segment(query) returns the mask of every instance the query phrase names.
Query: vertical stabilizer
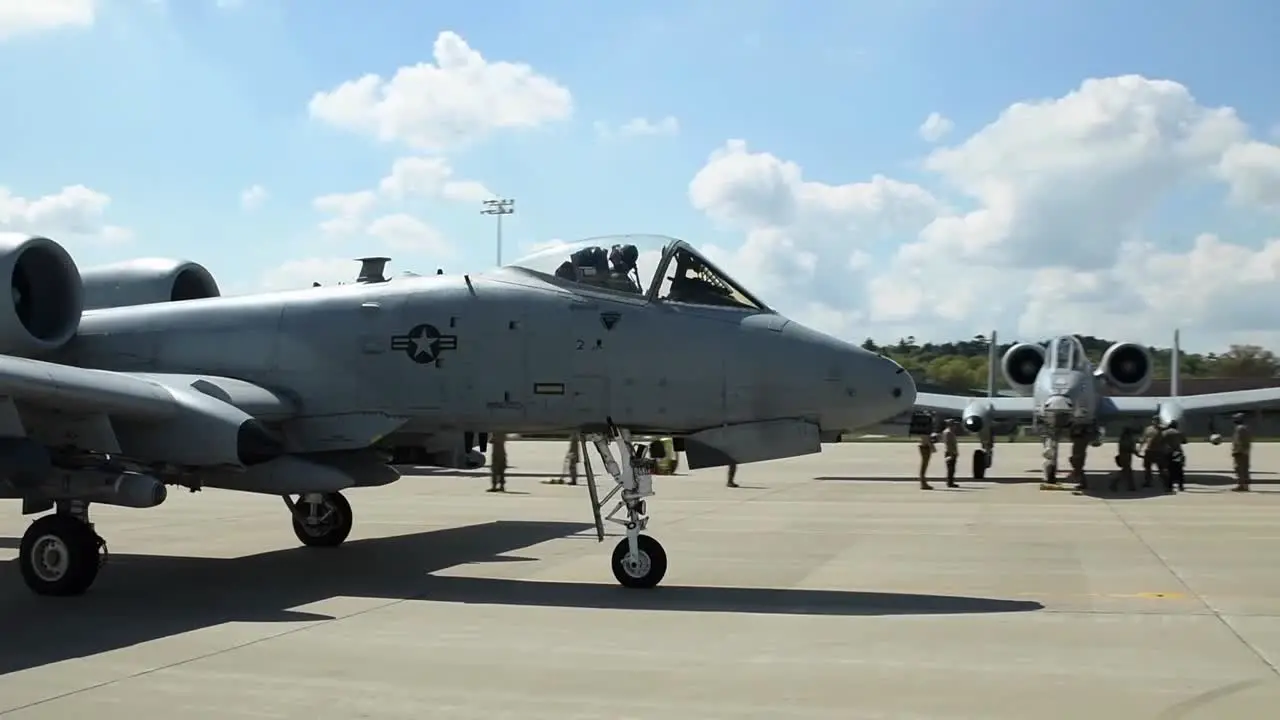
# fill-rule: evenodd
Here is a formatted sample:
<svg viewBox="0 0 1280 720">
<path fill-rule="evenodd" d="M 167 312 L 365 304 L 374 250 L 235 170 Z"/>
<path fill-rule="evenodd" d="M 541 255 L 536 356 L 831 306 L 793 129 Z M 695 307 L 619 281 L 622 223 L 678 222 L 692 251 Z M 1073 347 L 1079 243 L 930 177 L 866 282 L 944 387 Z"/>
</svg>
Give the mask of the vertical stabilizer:
<svg viewBox="0 0 1280 720">
<path fill-rule="evenodd" d="M 996 374 L 998 345 L 997 342 L 997 331 L 993 330 L 989 337 L 988 367 L 987 376 L 987 397 L 991 398 L 995 397 L 996 391 Z"/>
<path fill-rule="evenodd" d="M 1171 355 L 1170 378 L 1170 397 L 1178 397 L 1180 393 L 1180 331 L 1175 328 Z"/>
</svg>

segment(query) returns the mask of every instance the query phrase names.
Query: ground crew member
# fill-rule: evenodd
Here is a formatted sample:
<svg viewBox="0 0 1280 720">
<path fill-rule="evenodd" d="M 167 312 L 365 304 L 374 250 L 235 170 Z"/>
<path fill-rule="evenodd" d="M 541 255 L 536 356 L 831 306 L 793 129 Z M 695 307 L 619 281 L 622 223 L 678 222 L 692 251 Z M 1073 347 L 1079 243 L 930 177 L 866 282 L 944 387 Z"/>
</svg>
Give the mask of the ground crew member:
<svg viewBox="0 0 1280 720">
<path fill-rule="evenodd" d="M 1077 490 L 1086 490 L 1086 480 L 1084 470 L 1090 439 L 1088 430 L 1081 428 L 1073 428 L 1071 435 L 1071 451 L 1069 459 L 1072 478 L 1077 484 Z"/>
<path fill-rule="evenodd" d="M 1160 454 L 1158 441 L 1160 436 L 1160 419 L 1158 415 L 1152 418 L 1148 427 L 1144 429 L 1139 442 L 1140 456 L 1143 460 L 1143 469 L 1144 475 L 1143 488 L 1150 488 L 1153 484 L 1153 465 L 1160 469 L 1158 464 Z"/>
<path fill-rule="evenodd" d="M 927 481 L 927 471 L 931 458 L 935 451 L 935 436 L 931 434 L 925 434 L 920 436 L 918 447 L 921 458 L 919 474 L 920 490 L 933 490 L 932 486 Z"/>
<path fill-rule="evenodd" d="M 950 488 L 958 487 L 955 478 L 956 466 L 959 453 L 957 435 L 955 429 L 957 422 L 955 418 L 948 418 L 941 435 L 944 446 L 944 459 L 946 470 L 946 486 Z"/>
<path fill-rule="evenodd" d="M 728 466 L 726 487 L 736 488 L 740 486 L 735 481 L 738 464 L 731 461 Z"/>
<path fill-rule="evenodd" d="M 1175 488 L 1179 491 L 1185 491 L 1185 454 L 1183 450 L 1185 438 L 1179 429 L 1179 423 L 1175 420 L 1171 420 L 1166 428 L 1162 431 L 1161 436 L 1164 453 L 1163 457 L 1167 479 L 1165 485 L 1165 492 L 1173 492 Z"/>
<path fill-rule="evenodd" d="M 1113 478 L 1110 487 L 1110 492 L 1117 492 L 1121 481 L 1125 481 L 1126 489 L 1131 492 L 1136 491 L 1132 464 L 1133 456 L 1136 450 L 1136 442 L 1132 427 L 1124 427 L 1117 441 L 1117 450 L 1116 461 L 1119 471 Z"/>
<path fill-rule="evenodd" d="M 567 450 L 563 461 L 561 474 L 557 477 L 547 481 L 548 484 L 564 484 L 566 474 L 569 478 L 569 485 L 577 485 L 577 467 L 579 460 L 579 435 L 576 433 L 571 433 Z"/>
<path fill-rule="evenodd" d="M 1252 432 L 1245 423 L 1244 413 L 1237 413 L 1233 415 L 1234 428 L 1232 442 L 1232 456 L 1237 485 L 1233 490 L 1237 492 L 1248 492 L 1250 488 L 1250 462 L 1252 439 Z"/>
<path fill-rule="evenodd" d="M 491 487 L 487 492 L 505 492 L 505 474 L 507 467 L 507 454 L 505 446 L 506 433 L 494 432 L 491 439 L 492 455 L 490 462 L 491 480 Z"/>
</svg>

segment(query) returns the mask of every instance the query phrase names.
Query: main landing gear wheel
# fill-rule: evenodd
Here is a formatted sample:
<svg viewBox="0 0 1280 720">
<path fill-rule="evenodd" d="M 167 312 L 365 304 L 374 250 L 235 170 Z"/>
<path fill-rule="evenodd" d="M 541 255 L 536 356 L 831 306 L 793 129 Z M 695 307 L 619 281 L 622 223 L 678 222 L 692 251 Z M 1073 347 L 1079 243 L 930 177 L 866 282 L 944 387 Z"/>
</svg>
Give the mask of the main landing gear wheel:
<svg viewBox="0 0 1280 720">
<path fill-rule="evenodd" d="M 615 577 L 620 584 L 628 588 L 644 589 L 653 588 L 661 582 L 667 569 L 667 557 L 663 546 L 653 537 L 646 535 L 638 535 L 637 540 L 638 551 L 634 557 L 630 550 L 629 538 L 624 537 L 619 541 L 612 554 L 611 566 Z"/>
<path fill-rule="evenodd" d="M 985 449 L 975 449 L 972 456 L 972 475 L 973 479 L 978 480 L 984 479 L 987 466 L 987 455 Z"/>
<path fill-rule="evenodd" d="M 75 517 L 66 515 L 48 515 L 35 520 L 23 536 L 20 544 L 19 565 L 25 583 L 35 594 L 47 596 L 70 596 L 82 594 L 93 584 L 102 565 L 99 552 L 104 543 L 94 530 L 85 522 Z"/>
<path fill-rule="evenodd" d="M 290 504 L 293 518 L 292 523 L 295 534 L 301 543 L 309 547 L 335 547 L 342 544 L 350 534 L 353 524 L 353 513 L 349 502 L 339 492 L 302 495 L 296 502 Z"/>
</svg>

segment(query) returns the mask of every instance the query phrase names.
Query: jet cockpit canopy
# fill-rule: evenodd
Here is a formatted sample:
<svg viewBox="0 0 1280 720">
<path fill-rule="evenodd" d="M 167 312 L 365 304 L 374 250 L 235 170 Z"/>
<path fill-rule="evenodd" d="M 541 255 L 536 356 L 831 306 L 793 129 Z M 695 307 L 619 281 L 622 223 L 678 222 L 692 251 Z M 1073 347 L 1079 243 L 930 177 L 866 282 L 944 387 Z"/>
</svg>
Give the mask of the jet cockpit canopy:
<svg viewBox="0 0 1280 720">
<path fill-rule="evenodd" d="M 1066 335 L 1054 339 L 1050 344 L 1049 355 L 1047 365 L 1054 370 L 1061 370 L 1082 371 L 1087 359 L 1082 343 L 1073 335 Z"/>
<path fill-rule="evenodd" d="M 558 283 L 589 287 L 593 289 L 640 296 L 652 301 L 732 308 L 761 312 L 772 311 L 685 242 L 669 237 L 654 235 L 618 235 L 591 238 L 571 243 L 555 242 L 528 256 L 515 261 L 509 267 L 537 274 Z"/>
</svg>

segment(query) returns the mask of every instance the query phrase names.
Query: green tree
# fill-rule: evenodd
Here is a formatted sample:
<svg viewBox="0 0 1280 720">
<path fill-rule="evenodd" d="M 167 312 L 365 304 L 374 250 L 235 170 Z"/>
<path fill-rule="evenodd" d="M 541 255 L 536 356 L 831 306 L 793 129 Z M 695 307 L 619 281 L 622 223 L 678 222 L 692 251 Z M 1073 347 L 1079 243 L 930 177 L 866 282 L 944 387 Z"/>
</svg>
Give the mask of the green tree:
<svg viewBox="0 0 1280 720">
<path fill-rule="evenodd" d="M 1267 378 L 1276 376 L 1278 370 L 1280 366 L 1274 353 L 1259 346 L 1253 345 L 1232 345 L 1229 350 L 1218 358 L 1216 368 L 1223 377 Z"/>
</svg>

